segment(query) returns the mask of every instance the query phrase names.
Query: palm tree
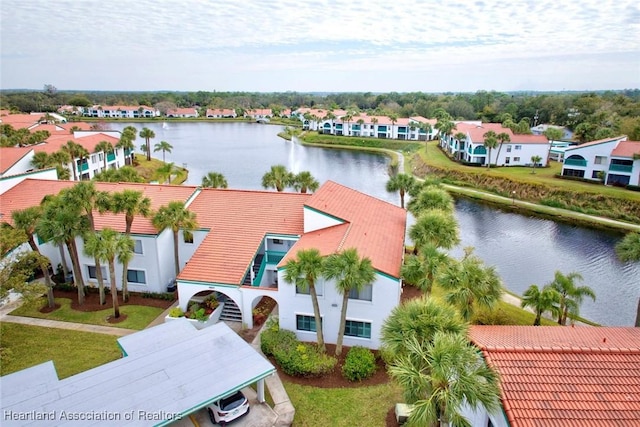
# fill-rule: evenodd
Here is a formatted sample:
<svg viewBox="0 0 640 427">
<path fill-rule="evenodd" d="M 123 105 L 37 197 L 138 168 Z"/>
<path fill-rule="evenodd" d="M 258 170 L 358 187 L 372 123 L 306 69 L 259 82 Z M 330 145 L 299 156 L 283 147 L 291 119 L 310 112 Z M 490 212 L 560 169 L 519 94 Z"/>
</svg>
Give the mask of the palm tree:
<svg viewBox="0 0 640 427">
<path fill-rule="evenodd" d="M 69 180 L 71 176 L 70 171 L 65 167 L 71 160 L 69 154 L 63 149 L 55 152 L 50 155 L 51 162 L 56 165 L 56 168 L 58 179 L 63 180 Z"/>
<path fill-rule="evenodd" d="M 439 270 L 449 262 L 449 258 L 447 254 L 441 252 L 434 246 L 427 244 L 419 249 L 418 255 L 408 255 L 401 269 L 401 274 L 406 283 L 411 284 L 423 291 L 426 295 L 430 294 L 436 276 Z"/>
<path fill-rule="evenodd" d="M 541 162 L 542 158 L 538 155 L 533 155 L 535 156 L 531 156 L 532 166 L 532 174 L 535 174 L 535 168 L 537 164 Z"/>
<path fill-rule="evenodd" d="M 563 132 L 561 129 L 557 128 L 551 128 L 551 127 L 546 130 L 545 130 L 543 134 L 548 140 L 549 146 L 548 151 L 547 162 L 547 166 L 549 166 L 550 158 L 550 152 L 552 147 L 551 142 L 554 141 L 560 141 L 563 136 Z"/>
<path fill-rule="evenodd" d="M 162 151 L 163 157 L 163 162 L 165 162 L 165 153 L 167 152 L 171 153 L 173 146 L 169 143 L 165 141 L 161 141 L 160 143 L 156 143 L 154 147 L 154 152 Z"/>
<path fill-rule="evenodd" d="M 551 311 L 553 316 L 557 316 L 557 304 L 560 296 L 557 291 L 549 286 L 544 286 L 541 291 L 537 285 L 531 285 L 523 294 L 521 305 L 522 308 L 531 307 L 534 311 L 536 315 L 533 325 L 538 327 L 541 323 L 541 317 L 544 312 Z"/>
<path fill-rule="evenodd" d="M 33 157 L 31 161 L 31 164 L 37 169 L 44 169 L 51 165 L 52 163 L 50 156 L 45 152 L 40 151 L 42 152 L 36 152 Z"/>
<path fill-rule="evenodd" d="M 440 117 L 435 125 L 435 127 L 441 135 L 441 137 L 450 136 L 452 131 L 456 128 L 455 122 L 451 121 L 451 117 L 447 114 L 444 116 Z"/>
<path fill-rule="evenodd" d="M 164 183 L 170 184 L 171 182 L 171 177 L 172 173 L 176 170 L 175 165 L 172 161 L 171 163 L 166 163 L 161 166 L 157 169 L 158 180 Z"/>
<path fill-rule="evenodd" d="M 490 168 L 491 164 L 491 150 L 497 147 L 498 143 L 497 135 L 494 131 L 490 130 L 483 135 L 484 139 L 484 145 L 488 150 L 488 157 L 487 168 Z"/>
<path fill-rule="evenodd" d="M 389 192 L 393 192 L 398 191 L 400 196 L 400 200 L 401 208 L 405 208 L 404 198 L 406 193 L 410 192 L 412 188 L 416 185 L 416 179 L 411 175 L 401 173 L 393 175 L 387 182 L 386 185 L 386 190 Z"/>
<path fill-rule="evenodd" d="M 412 198 L 408 205 L 408 210 L 412 213 L 417 216 L 421 213 L 430 210 L 436 209 L 448 213 L 453 213 L 454 209 L 454 202 L 452 196 L 444 189 L 433 186 L 427 186 L 420 191 L 416 197 Z"/>
<path fill-rule="evenodd" d="M 314 248 L 298 251 L 295 258 L 288 261 L 285 266 L 285 273 L 284 277 L 286 282 L 293 284 L 300 289 L 308 289 L 310 294 L 314 313 L 318 348 L 324 353 L 326 350 L 322 329 L 322 323 L 316 288 L 316 284 L 318 280 L 322 275 L 324 270 L 324 261 L 318 250 Z"/>
<path fill-rule="evenodd" d="M 64 243 L 66 246 L 72 261 L 74 283 L 78 290 L 78 305 L 84 304 L 84 283 L 79 258 L 78 249 L 76 243 L 76 237 L 83 235 L 89 230 L 89 225 L 87 217 L 82 214 L 80 206 L 73 204 L 66 203 L 59 195 L 48 199 L 44 206 L 43 216 L 36 226 L 36 234 L 45 241 L 51 241 L 56 245 Z"/>
<path fill-rule="evenodd" d="M 640 233 L 636 232 L 632 232 L 627 234 L 615 247 L 616 253 L 618 257 L 622 262 L 635 261 L 640 261 Z"/>
<path fill-rule="evenodd" d="M 215 172 L 210 172 L 202 178 L 202 187 L 213 188 L 228 188 L 228 184 L 226 179 L 223 174 Z"/>
<path fill-rule="evenodd" d="M 423 426 L 433 425 L 437 423 L 441 426 L 472 426 L 462 413 L 463 408 L 467 405 L 475 411 L 483 407 L 489 412 L 497 411 L 500 407 L 499 398 L 498 374 L 484 363 L 481 353 L 461 334 L 451 334 L 436 331 L 432 342 L 422 342 L 413 337 L 407 341 L 408 354 L 398 359 L 389 369 L 389 373 L 403 388 L 405 399 L 414 405 L 408 420 L 408 425 Z"/>
<path fill-rule="evenodd" d="M 461 146 L 463 141 L 466 141 L 466 134 L 462 132 L 457 132 L 454 136 L 454 137 L 460 144 Z M 457 157 L 459 161 L 460 158 L 460 154 L 458 149 Z M 458 148 L 460 149 L 461 147 Z"/>
<path fill-rule="evenodd" d="M 134 142 L 137 136 L 137 129 L 132 126 L 126 126 L 121 133 L 121 137 L 115 147 L 123 149 L 125 153 L 125 164 L 130 165 L 133 159 L 127 155 L 127 151 L 132 152 L 135 148 Z"/>
<path fill-rule="evenodd" d="M 145 139 L 145 149 L 146 153 L 147 161 L 151 161 L 151 150 L 150 139 L 155 138 L 155 133 L 150 129 L 145 127 L 140 131 L 139 135 L 140 137 Z"/>
<path fill-rule="evenodd" d="M 111 201 L 111 196 L 106 192 L 97 190 L 93 181 L 82 181 L 68 189 L 63 190 L 60 194 L 64 202 L 78 207 L 86 217 L 88 222 L 90 232 L 96 232 L 94 216 L 93 212 L 96 210 L 103 213 L 110 209 Z M 104 281 L 99 257 L 94 257 L 96 272 L 96 277 L 99 286 L 100 304 L 105 304 Z"/>
<path fill-rule="evenodd" d="M 567 318 L 570 313 L 574 316 L 579 316 L 579 308 L 585 296 L 590 297 L 594 302 L 596 298 L 594 291 L 589 286 L 576 286 L 576 281 L 583 280 L 582 276 L 576 272 L 572 272 L 566 275 L 562 274 L 559 270 L 554 273 L 554 280 L 548 285 L 559 293 L 558 311 L 558 324 L 562 325 L 566 325 Z"/>
<path fill-rule="evenodd" d="M 72 164 L 72 168 L 74 181 L 78 181 L 78 176 L 77 163 L 76 158 L 80 157 L 80 153 L 81 149 L 87 151 L 83 147 L 73 141 L 69 140 L 62 148 L 62 149 L 68 156 Z"/>
<path fill-rule="evenodd" d="M 270 167 L 270 171 L 264 174 L 262 178 L 262 185 L 265 189 L 268 188 L 275 188 L 278 192 L 282 192 L 288 186 L 292 185 L 294 179 L 294 175 L 288 171 L 284 165 L 275 165 Z"/>
<path fill-rule="evenodd" d="M 438 278 L 438 283 L 448 292 L 445 296 L 446 302 L 458 308 L 463 318 L 468 321 L 473 317 L 476 306 L 492 309 L 501 298 L 503 291 L 502 283 L 494 267 L 486 267 L 478 257 L 472 255 L 472 250 L 466 249 L 465 255 L 461 261 L 449 263 L 442 271 Z"/>
<path fill-rule="evenodd" d="M 419 249 L 427 245 L 433 246 L 437 248 L 450 249 L 459 243 L 458 229 L 458 225 L 452 214 L 436 210 L 430 210 L 420 215 L 417 219 L 415 224 L 409 229 L 409 236 L 414 244 L 414 253 L 417 254 Z"/>
<path fill-rule="evenodd" d="M 143 192 L 126 189 L 121 192 L 112 193 L 112 205 L 111 210 L 115 213 L 125 213 L 125 236 L 130 238 L 133 221 L 138 215 L 146 218 L 150 216 L 151 212 L 151 201 L 148 197 L 144 197 Z M 128 289 L 128 259 L 123 264 L 122 293 L 124 302 L 127 302 L 129 298 Z"/>
<path fill-rule="evenodd" d="M 496 166 L 499 159 L 500 152 L 503 144 L 503 143 L 512 141 L 510 139 L 510 138 L 509 134 L 505 132 L 502 132 L 496 135 L 496 139 L 497 139 L 499 144 L 496 159 Z"/>
<path fill-rule="evenodd" d="M 336 345 L 335 354 L 337 356 L 341 355 L 344 335 L 346 324 L 346 318 L 349 296 L 351 291 L 360 291 L 366 286 L 372 284 L 375 279 L 375 271 L 369 258 L 360 258 L 356 248 L 349 248 L 337 254 L 333 254 L 326 259 L 324 266 L 324 275 L 327 279 L 336 280 L 336 287 L 343 297 L 341 312 L 341 318 Z"/>
<path fill-rule="evenodd" d="M 94 152 L 96 153 L 103 152 L 103 170 L 107 170 L 107 154 L 112 152 L 114 151 L 114 147 L 113 146 L 110 142 L 106 141 L 100 141 L 95 147 Z"/>
<path fill-rule="evenodd" d="M 128 262 L 131 258 L 133 252 L 134 244 L 133 240 L 129 237 L 121 234 L 109 228 L 105 228 L 97 233 L 91 233 L 88 237 L 85 246 L 85 252 L 89 255 L 99 258 L 102 262 L 107 262 L 109 267 L 110 286 L 115 319 L 119 318 L 120 314 L 117 293 L 115 266 L 115 261 L 116 257 L 121 261 Z"/>
<path fill-rule="evenodd" d="M 36 231 L 36 227 L 42 215 L 42 208 L 39 206 L 34 206 L 19 210 L 13 211 L 11 214 L 14 225 L 15 228 L 21 230 L 27 237 L 28 243 L 33 252 L 37 253 L 40 257 L 42 255 L 35 241 L 34 236 Z M 53 292 L 53 285 L 48 270 L 50 262 L 41 264 L 41 269 L 47 289 L 48 308 L 55 308 L 55 302 Z"/>
<path fill-rule="evenodd" d="M 170 228 L 173 234 L 174 248 L 175 276 L 179 274 L 180 269 L 178 240 L 180 228 L 185 232 L 193 232 L 198 226 L 195 213 L 188 210 L 185 206 L 183 202 L 177 201 L 171 201 L 168 205 L 162 206 L 154 216 L 152 220 L 154 227 L 160 232 Z"/>
<path fill-rule="evenodd" d="M 411 299 L 395 307 L 384 322 L 381 329 L 381 350 L 386 362 L 391 363 L 395 359 L 407 354 L 408 350 L 406 344 L 413 337 L 421 342 L 431 342 L 436 332 L 443 332 L 455 334 L 466 334 L 467 325 L 460 317 L 454 308 L 435 299 L 423 295 L 421 298 Z"/>
<path fill-rule="evenodd" d="M 300 193 L 307 193 L 308 191 L 315 192 L 319 187 L 319 182 L 313 177 L 309 171 L 303 171 L 293 176 L 293 186 L 296 191 L 300 190 Z"/>
</svg>

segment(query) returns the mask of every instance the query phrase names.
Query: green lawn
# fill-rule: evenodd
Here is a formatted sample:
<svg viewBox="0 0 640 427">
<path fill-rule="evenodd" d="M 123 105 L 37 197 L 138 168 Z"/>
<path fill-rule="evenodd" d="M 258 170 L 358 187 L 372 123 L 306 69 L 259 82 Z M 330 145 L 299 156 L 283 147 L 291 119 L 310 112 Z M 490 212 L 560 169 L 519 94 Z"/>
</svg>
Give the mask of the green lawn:
<svg viewBox="0 0 640 427">
<path fill-rule="evenodd" d="M 164 310 L 160 308 L 143 306 L 128 305 L 120 307 L 120 313 L 127 316 L 127 319 L 119 323 L 112 324 L 106 321 L 107 317 L 113 315 L 113 308 L 108 308 L 99 311 L 87 312 L 75 310 L 71 309 L 71 300 L 66 298 L 56 298 L 56 303 L 61 305 L 60 308 L 50 313 L 41 313 L 38 307 L 22 306 L 11 312 L 12 315 L 80 323 L 115 327 L 138 330 L 142 330 L 150 323 L 161 314 Z M 109 297 L 107 306 L 110 306 L 110 297 Z M 43 300 L 43 304 L 47 302 Z"/>
<path fill-rule="evenodd" d="M 96 367 L 120 358 L 121 354 L 115 337 L 107 335 L 8 323 L 0 323 L 0 375 L 4 375 L 53 360 L 58 374 L 61 379 Z"/>
<path fill-rule="evenodd" d="M 386 414 L 395 403 L 403 401 L 400 387 L 391 383 L 365 387 L 325 389 L 284 382 L 285 388 L 295 408 L 294 426 L 301 427 L 331 426 L 335 427 L 342 426 L 346 427 L 357 426 L 385 426 Z"/>
</svg>

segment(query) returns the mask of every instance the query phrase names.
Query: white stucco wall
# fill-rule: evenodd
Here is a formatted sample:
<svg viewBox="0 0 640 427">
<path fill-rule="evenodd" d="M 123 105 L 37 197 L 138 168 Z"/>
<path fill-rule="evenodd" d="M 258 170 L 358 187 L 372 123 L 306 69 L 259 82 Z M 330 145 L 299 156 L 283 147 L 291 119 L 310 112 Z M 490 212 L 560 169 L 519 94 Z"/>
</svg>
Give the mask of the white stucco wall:
<svg viewBox="0 0 640 427">
<path fill-rule="evenodd" d="M 380 348 L 380 331 L 383 323 L 395 306 L 399 304 L 401 286 L 398 279 L 393 279 L 378 273 L 373 286 L 372 301 L 349 300 L 347 314 L 347 320 L 361 321 L 371 323 L 371 339 L 344 336 L 344 346 L 353 346 L 358 345 L 374 349 Z M 305 294 L 296 294 L 295 286 L 287 283 L 284 279 L 284 270 L 280 269 L 278 282 L 279 314 L 280 327 L 296 332 L 297 337 L 302 341 L 316 341 L 316 332 L 296 331 L 296 315 L 304 315 L 313 316 L 314 314 L 310 296 Z M 327 282 L 322 278 L 317 286 L 322 288 L 322 296 L 317 296 L 323 321 L 323 330 L 325 342 L 330 343 L 336 343 L 338 334 L 342 301 L 342 295 L 336 290 L 333 282 Z"/>
<path fill-rule="evenodd" d="M 549 146 L 548 144 L 520 144 L 516 142 L 503 144 L 498 158 L 498 147 L 491 150 L 491 164 L 496 164 L 499 166 L 523 166 L 532 164 L 531 157 L 534 156 L 540 156 L 541 158 L 540 164 L 545 165 L 547 161 Z M 510 159 L 509 164 L 506 164 L 506 158 Z M 512 151 L 509 152 L 509 146 Z M 520 146 L 520 150 L 516 148 Z M 515 159 L 519 157 L 519 161 Z"/>
<path fill-rule="evenodd" d="M 488 425 L 489 419 L 494 427 L 509 427 L 509 424 L 504 413 L 501 411 L 490 414 L 483 408 L 475 411 L 466 404 L 465 404 L 461 412 L 464 417 L 469 421 L 471 426 L 478 427 L 483 427 Z"/>
<path fill-rule="evenodd" d="M 306 233 L 344 223 L 344 221 L 338 219 L 305 206 L 304 209 L 304 232 Z"/>
<path fill-rule="evenodd" d="M 563 164 L 563 175 L 565 169 L 583 170 L 585 171 L 584 178 L 587 179 L 598 180 L 598 178 L 593 178 L 593 172 L 603 171 L 608 173 L 608 169 L 611 158 L 611 152 L 616 146 L 619 140 L 613 140 L 611 141 L 589 146 L 570 148 L 565 151 L 564 159 L 566 160 L 573 155 L 578 155 L 583 157 L 587 163 L 585 167 Z M 600 156 L 607 157 L 599 164 L 595 164 L 595 160 L 596 156 Z"/>
<path fill-rule="evenodd" d="M 0 195 L 17 185 L 21 182 L 28 178 L 34 179 L 38 179 L 57 180 L 57 173 L 55 167 L 50 169 L 45 169 L 33 171 L 28 173 L 24 173 L 19 175 L 8 176 L 4 176 L 0 178 Z"/>
</svg>

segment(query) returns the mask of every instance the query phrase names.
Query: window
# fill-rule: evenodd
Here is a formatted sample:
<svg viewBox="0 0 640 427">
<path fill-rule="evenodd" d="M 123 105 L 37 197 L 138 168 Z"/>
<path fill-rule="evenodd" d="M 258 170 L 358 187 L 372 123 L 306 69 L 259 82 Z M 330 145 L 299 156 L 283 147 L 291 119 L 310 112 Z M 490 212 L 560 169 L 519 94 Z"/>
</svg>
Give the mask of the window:
<svg viewBox="0 0 640 427">
<path fill-rule="evenodd" d="M 91 156 L 91 163 L 93 164 L 97 163 L 97 157 L 95 154 Z"/>
<path fill-rule="evenodd" d="M 138 239 L 134 239 L 134 248 L 133 252 L 136 254 L 143 254 L 143 252 L 142 241 Z"/>
<path fill-rule="evenodd" d="M 510 157 L 506 157 L 505 160 L 505 164 L 510 164 Z"/>
<path fill-rule="evenodd" d="M 515 145 L 515 150 L 521 150 L 522 146 L 520 145 Z"/>
<path fill-rule="evenodd" d="M 146 284 L 146 276 L 144 271 L 140 270 L 127 270 L 127 281 L 131 283 L 135 283 Z"/>
<path fill-rule="evenodd" d="M 514 159 L 514 162 L 518 163 L 516 162 L 520 162 L 520 157 L 514 157 L 513 161 Z"/>
<path fill-rule="evenodd" d="M 349 299 L 354 299 L 368 301 L 372 301 L 372 286 L 373 285 L 369 284 L 359 291 L 355 289 L 351 290 L 349 294 Z"/>
<path fill-rule="evenodd" d="M 509 152 L 511 152 L 512 148 L 512 147 L 511 145 L 507 145 L 506 151 Z"/>
<path fill-rule="evenodd" d="M 349 336 L 362 338 L 366 338 L 371 339 L 371 323 L 358 321 L 346 320 L 345 330 L 344 332 L 345 336 Z"/>
<path fill-rule="evenodd" d="M 273 239 L 273 244 L 277 244 L 281 245 L 283 244 L 283 240 L 281 239 Z"/>
<path fill-rule="evenodd" d="M 99 162 L 100 161 L 102 162 L 104 158 L 104 154 L 105 153 L 102 152 L 98 153 Z"/>
<path fill-rule="evenodd" d="M 316 325 L 314 316 L 302 315 L 296 315 L 296 329 L 301 331 L 316 332 Z"/>
<path fill-rule="evenodd" d="M 605 164 L 607 157 L 605 156 L 595 156 L 594 164 Z"/>
<path fill-rule="evenodd" d="M 89 278 L 92 279 L 97 280 L 97 270 L 95 266 L 88 266 L 88 270 Z M 109 279 L 108 278 L 106 266 L 101 266 L 102 277 L 105 281 Z"/>
<path fill-rule="evenodd" d="M 310 291 L 308 286 L 307 285 L 303 285 L 301 286 L 296 286 L 296 294 L 310 295 Z M 317 296 L 323 296 L 323 284 L 319 282 L 315 282 L 315 288 Z"/>
<path fill-rule="evenodd" d="M 183 239 L 184 243 L 191 244 L 194 242 L 193 235 L 193 233 L 185 230 L 184 232 L 183 230 Z"/>
</svg>

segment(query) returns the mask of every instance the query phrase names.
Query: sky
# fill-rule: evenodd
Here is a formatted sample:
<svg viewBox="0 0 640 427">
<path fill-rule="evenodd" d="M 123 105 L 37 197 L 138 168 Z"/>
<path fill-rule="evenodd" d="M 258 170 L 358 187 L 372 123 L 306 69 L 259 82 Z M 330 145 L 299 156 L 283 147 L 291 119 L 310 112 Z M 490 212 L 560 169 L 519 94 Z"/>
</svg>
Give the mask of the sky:
<svg viewBox="0 0 640 427">
<path fill-rule="evenodd" d="M 279 0 L 137 0 L 133 1 L 83 0 L 0 0 L 0 89 L 41 89 L 49 83 L 61 90 L 179 91 L 334 92 L 474 92 L 480 90 L 512 91 L 611 90 L 640 87 L 640 2 L 636 0 L 541 0 L 484 1 L 330 0 L 299 1 Z"/>
</svg>

